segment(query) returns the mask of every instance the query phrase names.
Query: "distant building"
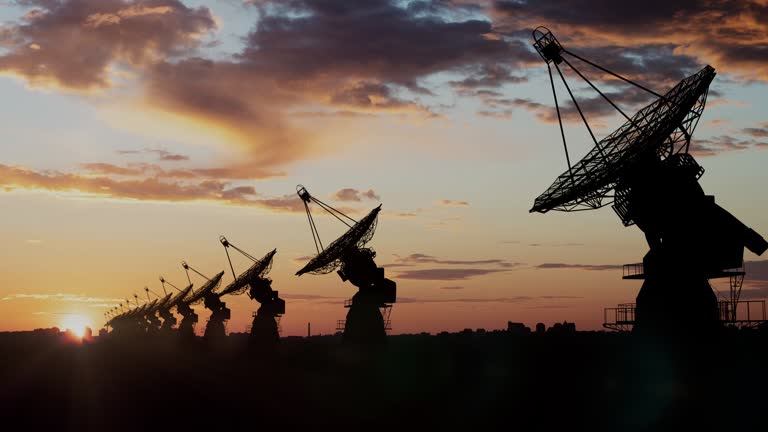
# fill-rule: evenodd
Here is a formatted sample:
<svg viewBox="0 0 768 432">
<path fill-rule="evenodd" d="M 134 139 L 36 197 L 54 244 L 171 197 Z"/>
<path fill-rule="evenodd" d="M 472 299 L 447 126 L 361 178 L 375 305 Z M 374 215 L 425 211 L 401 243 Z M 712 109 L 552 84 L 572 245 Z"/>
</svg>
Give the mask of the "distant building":
<svg viewBox="0 0 768 432">
<path fill-rule="evenodd" d="M 564 334 L 571 334 L 576 332 L 575 323 L 568 323 L 566 320 L 562 323 L 556 323 L 546 331 L 549 333 Z"/>
<path fill-rule="evenodd" d="M 535 330 L 537 334 L 541 334 L 545 333 L 546 329 L 546 328 L 545 324 L 541 323 L 537 323 L 535 329 L 537 330 Z"/>
<path fill-rule="evenodd" d="M 83 340 L 85 340 L 87 341 L 92 339 L 93 338 L 93 334 L 92 329 L 88 326 L 86 326 L 84 332 L 83 336 Z"/>
<path fill-rule="evenodd" d="M 508 321 L 507 330 L 508 334 L 521 335 L 531 334 L 531 329 L 522 323 Z"/>
</svg>

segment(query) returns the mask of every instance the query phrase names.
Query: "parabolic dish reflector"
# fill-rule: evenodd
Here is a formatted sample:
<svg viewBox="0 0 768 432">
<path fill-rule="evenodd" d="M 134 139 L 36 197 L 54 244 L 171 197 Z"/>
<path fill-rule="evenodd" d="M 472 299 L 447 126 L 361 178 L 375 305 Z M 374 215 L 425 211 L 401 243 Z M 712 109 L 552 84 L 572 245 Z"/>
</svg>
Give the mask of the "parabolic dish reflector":
<svg viewBox="0 0 768 432">
<path fill-rule="evenodd" d="M 241 274 L 231 283 L 222 290 L 219 294 L 220 296 L 227 295 L 239 295 L 246 291 L 249 286 L 250 282 L 257 278 L 263 278 L 271 269 L 274 255 L 276 254 L 276 248 L 274 250 L 268 253 L 262 258 L 254 263 L 251 267 Z"/>
<path fill-rule="evenodd" d="M 192 305 L 199 303 L 207 294 L 213 292 L 220 285 L 224 272 L 222 271 L 216 275 L 212 278 L 204 283 L 199 290 L 194 293 L 185 303 Z"/>
<path fill-rule="evenodd" d="M 143 311 L 142 316 L 147 316 L 155 313 L 158 303 L 158 299 L 154 299 L 151 303 L 147 304 Z"/>
<path fill-rule="evenodd" d="M 193 284 L 191 284 L 181 291 L 174 297 L 170 300 L 167 307 L 170 309 L 176 306 L 184 300 L 189 294 L 192 290 L 193 286 Z"/>
<path fill-rule="evenodd" d="M 173 296 L 173 292 L 160 299 L 155 307 L 155 311 L 168 307 L 169 302 Z"/>
<path fill-rule="evenodd" d="M 598 145 L 568 171 L 560 175 L 550 187 L 536 199 L 530 211 L 544 213 L 551 210 L 569 211 L 598 208 L 610 203 L 602 201 L 614 187 L 622 175 L 632 168 L 635 162 L 650 154 L 655 154 L 662 158 L 681 151 L 687 151 L 687 145 L 675 148 L 676 143 L 680 142 L 680 136 L 684 136 L 687 144 L 703 110 L 709 86 L 715 75 L 715 69 L 708 65 L 696 73 L 682 80 L 663 96 L 640 110 L 627 122 L 612 133 L 599 141 Z"/>
<path fill-rule="evenodd" d="M 326 274 L 336 269 L 340 264 L 340 260 L 347 250 L 351 248 L 362 248 L 373 237 L 377 222 L 378 215 L 381 209 L 381 204 L 353 226 L 343 235 L 337 239 L 310 261 L 300 270 L 295 274 L 299 276 L 306 273 L 319 274 Z"/>
</svg>

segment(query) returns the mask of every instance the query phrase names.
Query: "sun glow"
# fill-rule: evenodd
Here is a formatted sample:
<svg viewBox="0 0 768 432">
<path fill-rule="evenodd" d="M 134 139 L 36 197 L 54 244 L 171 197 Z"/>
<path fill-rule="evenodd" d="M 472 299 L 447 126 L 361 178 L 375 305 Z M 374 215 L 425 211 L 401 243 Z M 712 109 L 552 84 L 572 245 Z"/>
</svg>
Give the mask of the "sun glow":
<svg viewBox="0 0 768 432">
<path fill-rule="evenodd" d="M 67 330 L 71 330 L 73 334 L 79 338 L 82 338 L 85 334 L 86 328 L 90 324 L 86 318 L 80 315 L 71 314 L 73 315 L 67 315 L 62 322 L 61 327 Z"/>
</svg>

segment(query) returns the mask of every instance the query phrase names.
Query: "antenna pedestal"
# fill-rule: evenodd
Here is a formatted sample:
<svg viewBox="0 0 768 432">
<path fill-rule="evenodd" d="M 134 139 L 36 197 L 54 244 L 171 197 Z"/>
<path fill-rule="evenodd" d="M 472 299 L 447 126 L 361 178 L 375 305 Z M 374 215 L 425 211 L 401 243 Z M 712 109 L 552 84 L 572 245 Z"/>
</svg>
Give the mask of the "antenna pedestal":
<svg viewBox="0 0 768 432">
<path fill-rule="evenodd" d="M 280 315 L 285 312 L 285 303 L 281 298 L 279 302 L 266 303 L 262 305 L 254 315 L 250 332 L 249 341 L 252 346 L 264 347 L 276 345 L 280 340 L 278 321 Z"/>
<path fill-rule="evenodd" d="M 343 343 L 347 344 L 362 345 L 368 344 L 373 345 L 377 345 L 386 343 L 386 331 L 384 319 L 379 309 L 380 303 L 378 303 L 361 292 L 358 292 L 353 298 L 352 303 L 349 307 L 345 323 L 343 337 Z"/>
<path fill-rule="evenodd" d="M 700 335 L 710 335 L 717 331 L 720 325 L 717 299 L 706 277 L 675 274 L 671 268 L 669 272 L 661 272 L 653 276 L 647 276 L 636 299 L 636 303 L 634 333 L 661 336 L 673 334 L 689 336 Z"/>
<path fill-rule="evenodd" d="M 216 293 L 210 293 L 204 297 L 204 304 L 207 309 L 211 310 L 211 315 L 206 325 L 206 328 L 204 334 L 204 340 L 211 342 L 220 342 L 226 338 L 226 329 L 225 322 L 231 318 L 231 311 Z"/>
<path fill-rule="evenodd" d="M 195 325 L 198 321 L 198 316 L 188 304 L 181 302 L 177 307 L 178 312 L 182 315 L 182 320 L 179 326 L 178 331 L 180 338 L 185 339 L 194 339 L 195 335 L 194 330 Z"/>
</svg>

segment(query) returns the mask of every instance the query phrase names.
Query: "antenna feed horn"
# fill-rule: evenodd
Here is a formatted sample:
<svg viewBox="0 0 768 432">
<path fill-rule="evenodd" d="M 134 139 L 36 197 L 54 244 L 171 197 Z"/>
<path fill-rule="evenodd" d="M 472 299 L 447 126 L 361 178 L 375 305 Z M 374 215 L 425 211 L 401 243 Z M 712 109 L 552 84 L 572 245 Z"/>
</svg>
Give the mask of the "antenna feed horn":
<svg viewBox="0 0 768 432">
<path fill-rule="evenodd" d="M 297 185 L 296 188 L 297 194 L 305 203 L 309 203 L 311 198 L 311 196 L 304 186 L 302 185 Z"/>
<path fill-rule="evenodd" d="M 557 64 L 561 63 L 563 59 L 561 54 L 564 50 L 556 38 L 549 29 L 543 26 L 540 26 L 533 30 L 534 47 L 547 64 L 551 63 L 553 61 Z"/>
</svg>

